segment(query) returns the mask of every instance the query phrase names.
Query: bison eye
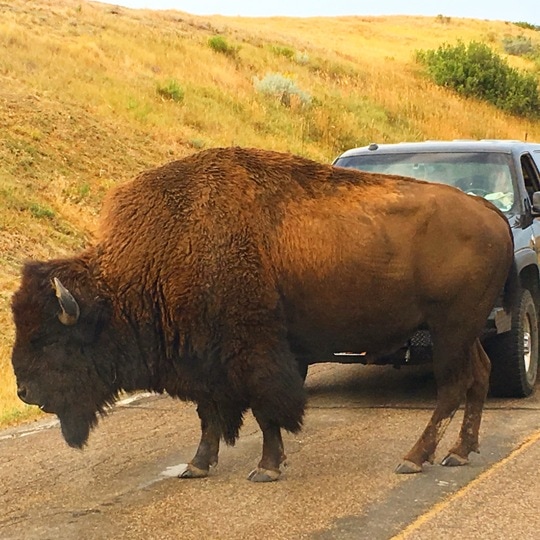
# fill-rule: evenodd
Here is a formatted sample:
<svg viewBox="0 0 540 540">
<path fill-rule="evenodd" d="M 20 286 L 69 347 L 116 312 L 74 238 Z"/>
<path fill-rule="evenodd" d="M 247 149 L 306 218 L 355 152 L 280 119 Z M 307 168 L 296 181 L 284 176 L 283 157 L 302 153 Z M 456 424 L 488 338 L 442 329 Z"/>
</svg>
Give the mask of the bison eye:
<svg viewBox="0 0 540 540">
<path fill-rule="evenodd" d="M 36 332 L 29 338 L 29 342 L 33 348 L 43 348 L 58 342 L 58 336 L 50 333 L 42 332 Z"/>
<path fill-rule="evenodd" d="M 29 338 L 29 343 L 33 346 L 38 347 L 44 340 L 44 335 L 36 333 Z"/>
</svg>

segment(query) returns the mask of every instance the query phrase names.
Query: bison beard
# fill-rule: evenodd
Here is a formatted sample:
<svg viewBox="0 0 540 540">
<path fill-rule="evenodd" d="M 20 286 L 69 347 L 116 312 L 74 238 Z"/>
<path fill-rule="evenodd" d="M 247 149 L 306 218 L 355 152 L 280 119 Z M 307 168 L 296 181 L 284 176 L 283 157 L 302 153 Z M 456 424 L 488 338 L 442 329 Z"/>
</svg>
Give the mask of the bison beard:
<svg viewBox="0 0 540 540">
<path fill-rule="evenodd" d="M 65 413 L 63 414 L 57 414 L 60 421 L 62 434 L 67 444 L 71 447 L 79 449 L 82 449 L 87 442 L 90 431 L 97 423 L 97 414 L 91 414 L 84 416 L 78 416 L 74 414 Z"/>
<path fill-rule="evenodd" d="M 431 330 L 439 400 L 425 431 L 398 468 L 398 472 L 420 472 L 423 462 L 430 461 L 450 419 L 466 395 L 465 414 L 460 434 L 443 465 L 466 464 L 470 452 L 477 451 L 481 414 L 488 387 L 490 362 L 477 338 L 508 277 L 513 260 L 512 236 L 506 219 L 491 203 L 441 185 L 323 165 L 295 156 L 252 149 L 229 148 L 209 150 L 146 172 L 115 190 L 105 203 L 98 242 L 76 257 L 25 264 L 21 284 L 11 303 L 17 333 L 12 358 L 20 398 L 59 414 L 63 437 L 70 446 L 82 449 L 105 406 L 114 402 L 120 391 L 152 390 L 196 403 L 201 425 L 200 445 L 182 477 L 205 477 L 218 459 L 220 441 L 235 443 L 246 411 L 251 409 L 263 433 L 262 458 L 249 478 L 254 481 L 277 480 L 285 455 L 280 429 L 296 432 L 301 429 L 306 398 L 298 367 L 319 361 L 336 361 L 336 351 L 366 351 L 366 358 L 377 358 L 399 349 L 419 327 Z"/>
<path fill-rule="evenodd" d="M 106 414 L 107 407 L 113 404 L 117 397 L 114 388 L 107 388 L 106 383 L 94 370 L 89 370 L 90 376 L 88 380 L 92 383 L 83 388 L 79 388 L 77 392 L 65 392 L 58 409 L 56 413 L 60 421 L 62 435 L 69 446 L 74 448 L 81 449 L 86 445 L 90 432 L 98 423 L 99 417 Z M 82 378 L 81 374 L 77 374 L 78 379 Z"/>
</svg>

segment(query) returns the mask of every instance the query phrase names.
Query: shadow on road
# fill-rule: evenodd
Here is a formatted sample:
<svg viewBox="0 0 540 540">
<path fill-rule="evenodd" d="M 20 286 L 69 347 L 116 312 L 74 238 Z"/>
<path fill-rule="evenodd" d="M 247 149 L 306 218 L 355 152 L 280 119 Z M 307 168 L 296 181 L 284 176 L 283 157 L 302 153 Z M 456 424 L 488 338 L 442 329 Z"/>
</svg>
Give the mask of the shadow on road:
<svg viewBox="0 0 540 540">
<path fill-rule="evenodd" d="M 306 383 L 310 406 L 322 403 L 344 406 L 365 407 L 422 408 L 434 406 L 436 394 L 436 388 L 431 366 L 412 366 L 400 369 L 384 366 L 345 365 L 333 364 L 318 364 L 310 367 Z"/>
</svg>

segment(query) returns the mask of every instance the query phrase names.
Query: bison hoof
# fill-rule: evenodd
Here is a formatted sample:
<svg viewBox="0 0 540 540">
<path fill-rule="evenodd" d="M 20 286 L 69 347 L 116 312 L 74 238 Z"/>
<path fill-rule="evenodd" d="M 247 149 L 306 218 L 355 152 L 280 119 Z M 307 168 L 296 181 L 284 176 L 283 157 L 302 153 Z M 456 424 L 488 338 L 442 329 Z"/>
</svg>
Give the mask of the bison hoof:
<svg viewBox="0 0 540 540">
<path fill-rule="evenodd" d="M 248 480 L 255 482 L 270 482 L 278 480 L 281 473 L 279 471 L 257 468 L 250 472 L 248 476 Z"/>
<path fill-rule="evenodd" d="M 467 465 L 469 462 L 469 460 L 458 455 L 454 453 L 450 453 L 442 460 L 441 465 L 445 466 L 452 467 Z"/>
<path fill-rule="evenodd" d="M 418 473 L 422 472 L 422 467 L 408 460 L 405 460 L 397 466 L 394 473 L 401 474 L 411 474 Z"/>
<path fill-rule="evenodd" d="M 209 472 L 208 470 L 201 469 L 189 463 L 186 468 L 183 472 L 178 475 L 179 478 L 186 479 L 199 478 L 203 478 L 208 476 Z"/>
</svg>

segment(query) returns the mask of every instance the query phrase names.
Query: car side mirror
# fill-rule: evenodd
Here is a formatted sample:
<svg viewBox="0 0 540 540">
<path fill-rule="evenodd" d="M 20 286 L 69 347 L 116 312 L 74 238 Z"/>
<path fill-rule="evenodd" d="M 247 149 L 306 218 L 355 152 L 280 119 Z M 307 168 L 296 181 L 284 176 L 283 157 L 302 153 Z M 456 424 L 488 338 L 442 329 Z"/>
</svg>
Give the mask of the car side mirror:
<svg viewBox="0 0 540 540">
<path fill-rule="evenodd" d="M 540 191 L 539 191 L 532 193 L 532 207 L 533 213 L 538 214 L 540 214 Z"/>
</svg>

